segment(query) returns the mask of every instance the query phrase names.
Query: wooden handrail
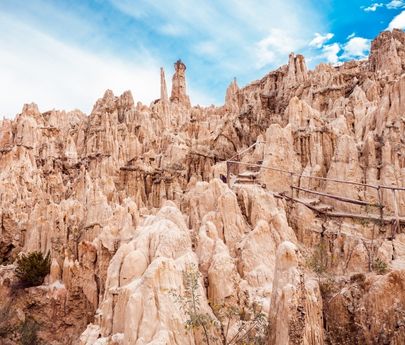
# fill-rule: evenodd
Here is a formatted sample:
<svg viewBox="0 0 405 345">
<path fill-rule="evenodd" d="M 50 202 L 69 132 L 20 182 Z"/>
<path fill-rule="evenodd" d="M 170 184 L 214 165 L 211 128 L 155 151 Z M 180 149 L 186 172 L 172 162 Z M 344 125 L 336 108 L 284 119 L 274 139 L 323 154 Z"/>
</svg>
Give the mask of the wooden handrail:
<svg viewBox="0 0 405 345">
<path fill-rule="evenodd" d="M 393 186 L 379 185 L 375 185 L 356 182 L 352 181 L 348 181 L 330 178 L 306 175 L 302 175 L 294 172 L 278 168 L 268 167 L 253 163 L 248 163 L 237 161 L 228 160 L 230 161 L 226 161 L 233 164 L 238 164 L 247 166 L 258 167 L 262 169 L 275 171 L 284 173 L 288 174 L 302 178 L 314 179 L 333 182 L 360 186 L 372 188 L 377 190 L 380 189 L 385 189 L 405 191 L 405 187 Z"/>
<path fill-rule="evenodd" d="M 370 206 L 374 207 L 383 208 L 384 206 L 380 204 L 372 203 L 367 202 L 367 201 L 358 200 L 340 196 L 338 196 L 326 193 L 319 192 L 299 187 L 295 186 L 291 186 L 291 188 L 305 192 L 325 197 L 338 200 L 344 202 L 355 204 L 363 206 Z"/>
<path fill-rule="evenodd" d="M 235 159 L 234 158 L 243 154 L 250 150 L 252 148 L 259 144 L 263 143 L 265 142 L 256 142 L 241 152 L 239 153 L 237 153 L 229 159 L 228 158 L 227 162 L 235 162 L 231 160 Z"/>
<path fill-rule="evenodd" d="M 261 169 L 275 171 L 289 175 L 291 179 L 290 183 L 291 191 L 291 198 L 283 194 L 284 197 L 297 202 L 302 203 L 311 209 L 318 212 L 337 217 L 350 217 L 364 219 L 370 219 L 377 220 L 376 216 L 353 214 L 334 212 L 322 212 L 314 207 L 300 200 L 293 197 L 293 189 L 337 200 L 343 202 L 366 206 L 378 207 L 380 211 L 379 219 L 381 224 L 385 223 L 389 220 L 395 222 L 398 229 L 405 220 L 399 216 L 399 211 L 397 203 L 397 195 L 396 191 L 405 191 L 405 187 L 394 186 L 378 185 L 356 182 L 324 177 L 305 175 L 283 169 L 265 166 L 258 164 L 241 162 L 239 157 L 259 144 L 263 144 L 266 142 L 256 142 L 241 152 L 237 153 L 226 161 L 227 169 L 227 183 L 230 188 L 231 165 L 234 164 L 260 168 Z M 366 188 L 371 188 L 376 190 L 378 194 L 378 203 L 372 203 L 365 201 L 352 199 L 345 197 L 312 190 L 295 186 L 293 186 L 292 176 L 323 181 L 327 181 Z M 385 206 L 382 203 L 382 189 L 391 190 L 394 195 L 394 217 L 390 218 L 384 217 L 383 211 Z M 234 160 L 236 156 L 238 160 Z M 393 232 L 393 237 L 396 235 Z"/>
<path fill-rule="evenodd" d="M 324 215 L 334 217 L 351 218 L 355 218 L 376 221 L 381 221 L 385 223 L 391 223 L 396 220 L 394 216 L 381 218 L 379 215 L 367 214 L 368 215 L 349 213 L 340 212 L 326 211 L 320 210 L 313 206 L 299 199 L 291 197 L 285 194 L 279 194 L 283 197 L 292 201 L 303 204 L 303 205 L 316 212 Z M 405 218 L 398 217 L 397 221 L 400 223 L 405 223 Z"/>
</svg>

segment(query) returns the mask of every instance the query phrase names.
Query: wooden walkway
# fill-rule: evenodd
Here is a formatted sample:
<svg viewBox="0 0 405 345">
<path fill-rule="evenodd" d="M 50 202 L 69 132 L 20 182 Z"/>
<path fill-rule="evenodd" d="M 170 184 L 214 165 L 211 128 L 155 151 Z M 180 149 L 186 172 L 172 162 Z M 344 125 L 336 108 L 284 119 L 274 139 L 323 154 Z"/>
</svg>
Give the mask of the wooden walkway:
<svg viewBox="0 0 405 345">
<path fill-rule="evenodd" d="M 241 152 L 236 154 L 226 161 L 227 167 L 227 183 L 230 188 L 240 185 L 256 185 L 267 189 L 265 185 L 260 181 L 259 172 L 263 170 L 269 170 L 280 173 L 286 174 L 291 179 L 290 192 L 277 193 L 273 191 L 268 191 L 276 197 L 282 198 L 288 201 L 302 204 L 318 214 L 323 216 L 358 219 L 378 222 L 382 225 L 391 224 L 395 225 L 395 233 L 399 233 L 401 225 L 405 224 L 405 217 L 399 214 L 398 200 L 398 193 L 405 191 L 404 187 L 395 186 L 379 185 L 314 176 L 304 175 L 274 167 L 264 166 L 262 160 L 255 163 L 247 163 L 241 161 L 242 156 L 260 144 L 266 144 L 263 142 L 257 142 Z M 367 189 L 375 190 L 378 197 L 378 202 L 372 201 L 354 199 L 343 196 L 319 191 L 294 185 L 292 177 L 298 177 L 300 180 L 304 178 L 321 181 L 327 181 L 345 185 L 358 186 Z M 336 200 L 336 201 L 360 206 L 363 207 L 376 209 L 377 213 L 352 213 L 335 211 L 331 205 L 325 204 L 321 204 L 319 198 Z M 382 190 L 390 190 L 392 193 L 393 209 L 393 214 L 387 214 L 387 208 L 383 201 Z M 318 198 L 308 199 L 296 197 L 300 192 L 314 195 Z M 232 175 L 236 175 L 233 185 L 231 182 Z M 245 169 L 243 172 L 239 172 L 241 167 Z"/>
</svg>

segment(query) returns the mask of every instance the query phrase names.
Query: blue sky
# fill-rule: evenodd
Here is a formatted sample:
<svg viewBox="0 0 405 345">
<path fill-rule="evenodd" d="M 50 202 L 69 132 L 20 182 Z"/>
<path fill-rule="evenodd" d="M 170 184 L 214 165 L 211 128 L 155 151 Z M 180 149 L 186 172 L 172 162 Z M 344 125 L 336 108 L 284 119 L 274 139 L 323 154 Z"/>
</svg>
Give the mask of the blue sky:
<svg viewBox="0 0 405 345">
<path fill-rule="evenodd" d="M 21 110 L 23 103 L 35 101 L 43 112 L 52 108 L 69 110 L 77 108 L 89 114 L 96 100 L 108 87 L 118 94 L 130 88 L 136 100 L 147 104 L 159 97 L 159 66 L 165 67 L 167 82 L 170 87 L 174 61 L 180 58 L 187 64 L 188 90 L 193 104 L 222 104 L 227 86 L 235 76 L 240 86 L 247 84 L 288 61 L 290 51 L 305 54 L 310 69 L 320 62 L 339 63 L 348 59 L 362 59 L 367 55 L 371 40 L 381 31 L 391 27 L 405 28 L 405 0 L 339 0 L 202 0 L 198 1 L 190 0 L 81 0 L 0 0 L 0 116 L 12 117 Z"/>
</svg>

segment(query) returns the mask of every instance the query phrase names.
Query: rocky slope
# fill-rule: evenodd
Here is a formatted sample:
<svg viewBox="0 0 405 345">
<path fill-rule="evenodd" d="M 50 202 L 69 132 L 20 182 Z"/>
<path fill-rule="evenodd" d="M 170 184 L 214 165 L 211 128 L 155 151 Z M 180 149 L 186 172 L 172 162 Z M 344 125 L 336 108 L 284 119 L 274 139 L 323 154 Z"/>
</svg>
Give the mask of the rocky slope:
<svg viewBox="0 0 405 345">
<path fill-rule="evenodd" d="M 256 337 L 257 343 L 280 344 L 399 344 L 405 343 L 405 238 L 401 221 L 395 221 L 395 212 L 405 217 L 405 191 L 371 187 L 376 185 L 405 187 L 405 32 L 396 30 L 380 34 L 373 42 L 369 60 L 347 62 L 338 67 L 322 64 L 308 71 L 303 56 L 291 54 L 288 64 L 243 88 L 233 81 L 226 92 L 225 104 L 220 107 L 192 107 L 186 90 L 186 65 L 176 61 L 170 98 L 166 89 L 165 72 L 161 70 L 161 97 L 149 106 L 136 103 L 129 91 L 117 97 L 109 90 L 98 100 L 89 116 L 77 111 L 52 111 L 41 113 L 35 104 L 27 104 L 15 120 L 0 121 L 0 330 L 0 344 L 18 344 L 21 340 L 21 325 L 32 319 L 38 326 L 38 337 L 46 344 L 116 345 L 121 344 L 200 344 L 206 341 L 202 329 L 186 330 L 187 314 L 172 294 L 183 297 L 188 288 L 183 273 L 196 266 L 200 274 L 196 288 L 201 312 L 212 320 L 210 344 L 224 343 L 224 329 L 217 306 L 236 308 L 244 313 L 233 317 L 227 336 L 228 342 L 238 333 L 238 322 L 244 321 L 254 305 L 259 305 L 267 320 L 265 338 Z M 51 272 L 44 285 L 15 291 L 15 261 L 20 252 L 51 252 L 52 260 Z M 225 161 L 255 143 L 254 148 L 237 157 L 244 163 L 255 163 L 254 170 L 232 164 L 229 185 L 223 182 L 228 174 Z M 326 209 L 371 217 L 330 216 L 309 205 L 321 202 Z M 306 190 L 357 200 L 360 204 L 350 204 L 321 196 L 316 200 Z M 384 217 L 392 217 L 394 221 L 381 221 L 379 209 L 361 204 L 367 201 L 384 204 Z M 302 189 L 291 193 L 291 183 Z M 342 184 L 335 180 L 351 181 L 356 184 Z M 287 170 L 289 174 L 265 167 Z M 252 175 L 258 183 L 248 183 Z"/>
</svg>

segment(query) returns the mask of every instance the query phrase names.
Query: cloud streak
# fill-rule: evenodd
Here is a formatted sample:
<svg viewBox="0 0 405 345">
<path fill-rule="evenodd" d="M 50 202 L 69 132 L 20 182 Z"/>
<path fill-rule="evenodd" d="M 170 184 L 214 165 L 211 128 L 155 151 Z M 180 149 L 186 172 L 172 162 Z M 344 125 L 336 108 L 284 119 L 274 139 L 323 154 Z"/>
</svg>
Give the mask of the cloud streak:
<svg viewBox="0 0 405 345">
<path fill-rule="evenodd" d="M 203 60 L 215 60 L 217 67 L 215 75 L 232 79 L 236 72 L 245 71 L 250 74 L 255 69 L 272 68 L 286 62 L 291 51 L 297 52 L 305 48 L 315 29 L 322 29 L 323 25 L 321 17 L 311 2 L 307 0 L 300 1 L 296 0 L 287 2 L 280 0 L 248 2 L 239 0 L 208 1 L 198 2 L 198 12 L 193 1 L 173 0 L 169 3 L 161 0 L 153 1 L 140 0 L 135 3 L 129 0 L 109 0 L 113 5 L 128 15 L 141 20 L 153 30 L 163 32 L 162 27 L 175 25 L 183 28 L 182 42 L 196 48 L 191 53 L 191 63 L 197 64 Z"/>
<path fill-rule="evenodd" d="M 382 3 L 375 3 L 369 6 L 364 8 L 364 11 L 367 12 L 375 12 L 379 7 L 383 7 L 385 5 Z"/>
<path fill-rule="evenodd" d="M 364 38 L 360 37 L 351 37 L 345 45 L 344 44 L 343 53 L 341 59 L 345 60 L 354 59 L 362 59 L 366 58 L 369 52 L 371 43 L 371 40 L 369 39 Z"/>
<path fill-rule="evenodd" d="M 309 43 L 309 46 L 316 48 L 320 55 L 320 60 L 318 56 L 318 61 L 324 61 L 325 61 L 334 65 L 351 59 L 357 59 L 357 60 L 366 58 L 370 50 L 371 40 L 361 37 L 357 37 L 355 33 L 350 34 L 346 38 L 346 42 L 342 43 L 338 42 L 327 44 L 325 43 L 329 41 L 335 36 L 330 33 L 326 35 L 321 35 L 317 32 L 314 39 Z"/>
<path fill-rule="evenodd" d="M 400 0 L 393 0 L 387 4 L 386 7 L 389 9 L 397 9 L 404 8 L 405 6 L 405 5 L 404 1 Z"/>
<path fill-rule="evenodd" d="M 403 11 L 395 17 L 393 19 L 390 23 L 388 27 L 388 30 L 399 29 L 405 29 L 405 11 Z"/>
<path fill-rule="evenodd" d="M 186 64 L 188 89 L 192 102 L 207 105 L 211 103 L 221 104 L 228 84 L 235 76 L 241 86 L 286 63 L 290 52 L 304 54 L 311 68 L 320 62 L 338 63 L 349 58 L 364 58 L 368 51 L 369 37 L 390 23 L 390 27 L 404 27 L 404 13 L 398 14 L 404 0 L 386 1 L 384 6 L 397 11 L 380 11 L 375 15 L 367 14 L 354 3 L 349 2 L 343 7 L 335 6 L 331 9 L 318 4 L 328 0 L 251 0 L 209 0 L 205 1 L 187 0 L 117 0 L 80 2 L 35 0 L 1 0 L 0 5 L 0 71 L 2 78 L 0 93 L 5 96 L 0 101 L 0 115 L 12 116 L 19 111 L 24 102 L 37 101 L 41 109 L 58 108 L 80 108 L 88 112 L 96 99 L 109 87 L 118 93 L 131 88 L 135 99 L 147 103 L 159 96 L 159 66 L 165 67 L 169 86 L 174 62 L 181 57 Z M 371 3 L 369 12 L 376 12 L 382 2 Z M 372 23 L 372 18 L 378 18 L 378 23 Z"/>
<path fill-rule="evenodd" d="M 324 35 L 318 34 L 320 33 L 315 33 L 315 37 L 313 38 L 309 44 L 309 46 L 315 47 L 317 48 L 321 48 L 327 41 L 331 40 L 334 36 L 334 34 L 332 33 L 328 33 Z"/>
<path fill-rule="evenodd" d="M 338 54 L 341 50 L 340 46 L 338 43 L 334 43 L 329 45 L 324 45 L 322 48 L 322 56 L 327 62 L 332 64 L 336 64 L 339 62 L 339 58 Z"/>
<path fill-rule="evenodd" d="M 54 108 L 69 109 L 78 108 L 89 113 L 95 100 L 101 96 L 105 90 L 109 88 L 118 93 L 128 89 L 134 90 L 134 98 L 150 101 L 159 96 L 159 65 L 151 58 L 147 59 L 143 56 L 143 64 L 131 64 L 116 57 L 98 54 L 75 47 L 59 41 L 16 20 L 12 20 L 0 15 L 0 46 L 3 53 L 0 56 L 0 72 L 2 79 L 0 86 L 0 94 L 7 96 L 1 101 L 1 115 L 11 117 L 21 110 L 22 105 L 27 102 L 36 101 L 43 111 Z"/>
</svg>

